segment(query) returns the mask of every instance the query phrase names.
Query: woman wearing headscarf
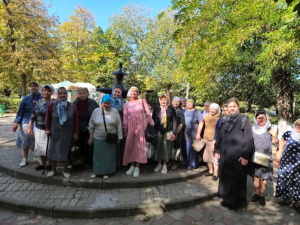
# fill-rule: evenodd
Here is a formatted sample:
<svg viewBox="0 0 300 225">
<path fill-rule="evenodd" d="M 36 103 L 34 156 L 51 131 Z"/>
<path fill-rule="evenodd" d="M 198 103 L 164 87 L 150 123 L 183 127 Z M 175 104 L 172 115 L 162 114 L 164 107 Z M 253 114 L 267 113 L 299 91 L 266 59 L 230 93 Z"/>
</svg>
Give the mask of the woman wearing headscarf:
<svg viewBox="0 0 300 225">
<path fill-rule="evenodd" d="M 90 98 L 89 97 L 89 92 L 87 88 L 83 87 L 82 87 L 78 89 L 78 97 L 73 103 L 76 107 L 78 112 L 79 120 L 79 138 L 78 142 L 79 146 L 79 153 L 72 163 L 72 168 L 75 169 L 78 167 L 82 169 L 83 169 L 85 163 L 92 163 L 93 157 L 93 147 L 87 144 L 87 142 L 89 138 L 89 133 L 88 126 L 90 118 L 94 110 L 99 107 L 99 105 L 94 99 Z"/>
<path fill-rule="evenodd" d="M 14 133 L 18 128 L 16 145 L 18 149 L 22 149 L 22 160 L 20 164 L 21 168 L 22 167 L 26 166 L 27 162 L 28 153 L 29 149 L 33 150 L 34 148 L 34 135 L 32 135 L 28 134 L 28 125 L 30 121 L 32 112 L 34 106 L 33 102 L 42 98 L 41 94 L 39 92 L 39 85 L 35 82 L 31 82 L 29 85 L 30 94 L 22 99 L 16 116 L 12 130 L 13 130 Z"/>
<path fill-rule="evenodd" d="M 112 90 L 112 92 L 111 96 L 112 100 L 111 107 L 112 107 L 118 110 L 119 113 L 121 118 L 121 122 L 123 119 L 123 106 L 125 102 L 123 98 L 122 97 L 122 87 L 118 85 L 115 85 Z M 123 139 L 117 144 L 116 159 L 116 166 L 119 167 L 121 166 L 121 163 L 123 156 L 125 144 L 125 142 Z"/>
<path fill-rule="evenodd" d="M 196 136 L 199 128 L 199 124 L 203 121 L 202 113 L 198 109 L 194 108 L 194 100 L 192 99 L 188 99 L 187 102 L 187 108 L 184 112 L 185 122 L 185 132 L 187 159 L 187 169 L 191 170 L 197 167 L 199 162 L 199 153 L 194 150 L 192 146 L 193 142 L 196 140 Z"/>
<path fill-rule="evenodd" d="M 183 156 L 187 154 L 182 151 L 186 149 L 181 147 L 183 143 L 182 141 L 183 137 L 183 133 L 184 121 L 183 111 L 180 107 L 180 98 L 176 96 L 174 96 L 172 100 L 172 105 L 175 110 L 176 114 L 177 123 L 176 138 L 173 145 L 171 159 L 174 160 L 171 169 L 174 170 L 178 167 L 177 162 L 179 160 L 180 156 L 181 155 L 185 162 L 186 162 L 186 157 L 183 157 Z"/>
<path fill-rule="evenodd" d="M 272 144 L 277 144 L 278 140 L 276 136 L 276 131 L 272 129 L 267 115 L 264 110 L 259 110 L 256 114 L 254 120 L 254 124 L 252 128 L 254 144 L 254 148 L 255 152 L 258 152 L 263 154 L 269 156 L 269 163 L 268 167 L 263 166 L 253 163 L 252 167 L 253 178 L 255 190 L 255 194 L 252 197 L 251 202 L 255 202 L 259 200 L 259 204 L 263 206 L 265 205 L 265 200 L 264 193 L 266 189 L 267 184 L 267 180 L 271 180 L 272 182 L 273 172 L 272 147 Z"/>
<path fill-rule="evenodd" d="M 158 143 L 156 148 L 155 159 L 159 163 L 154 170 L 156 172 L 160 172 L 166 175 L 167 171 L 167 164 L 171 156 L 172 145 L 172 141 L 174 141 L 176 137 L 177 129 L 177 122 L 176 113 L 173 107 L 169 103 L 167 95 L 164 94 L 159 97 L 159 101 L 160 105 L 156 106 L 153 111 L 152 118 L 154 122 L 154 127 L 158 132 Z M 168 138 L 168 132 L 170 132 L 170 138 Z"/>
<path fill-rule="evenodd" d="M 205 175 L 208 176 L 212 176 L 212 181 L 217 181 L 218 179 L 218 169 L 219 167 L 218 160 L 214 155 L 213 151 L 211 151 L 215 149 L 213 147 L 215 143 L 214 139 L 215 135 L 215 133 L 217 133 L 222 120 L 220 117 L 220 108 L 218 104 L 214 103 L 213 103 L 209 105 L 209 112 L 208 114 L 204 116 L 204 119 L 200 124 L 197 134 L 196 139 L 199 140 L 201 139 L 201 133 L 204 126 L 205 126 L 203 137 L 203 139 L 206 145 L 204 150 L 203 157 L 203 161 L 207 163 L 209 170 L 209 172 Z"/>
<path fill-rule="evenodd" d="M 56 166 L 57 162 L 64 162 L 64 167 L 63 174 L 66 178 L 70 178 L 70 174 L 67 168 L 68 166 L 68 159 L 69 153 L 71 149 L 74 144 L 74 139 L 78 140 L 79 129 L 79 125 L 78 112 L 76 106 L 72 103 L 68 102 L 68 93 L 65 87 L 60 87 L 57 91 L 57 100 L 49 104 L 46 116 L 46 131 L 47 135 L 51 135 L 50 139 L 50 143 L 47 155 L 47 159 L 51 160 L 52 170 L 46 176 L 51 177 L 56 174 Z"/>
<path fill-rule="evenodd" d="M 31 120 L 29 123 L 28 130 L 28 134 L 33 135 L 33 132 L 35 136 L 35 145 L 34 152 L 36 157 L 39 157 L 39 166 L 36 167 L 35 170 L 41 170 L 45 167 L 44 163 L 46 152 L 47 139 L 46 130 L 46 114 L 49 103 L 50 104 L 51 100 L 51 96 L 54 91 L 54 89 L 51 85 L 47 84 L 41 88 L 42 99 L 35 101 L 34 104 L 33 112 L 31 116 Z M 45 168 L 45 170 L 51 170 L 51 166 L 49 161 L 49 163 Z M 33 131 L 33 126 L 34 127 L 34 133 Z"/>
<path fill-rule="evenodd" d="M 118 135 L 118 143 L 123 138 L 121 118 L 117 110 L 111 107 L 112 100 L 110 95 L 106 93 L 103 97 L 101 101 L 101 107 L 94 110 L 90 119 L 88 127 L 90 135 L 88 142 L 90 145 L 94 142 L 93 168 L 93 173 L 91 176 L 92 179 L 99 175 L 103 175 L 104 180 L 108 178 L 108 174 L 114 173 L 116 170 L 116 143 L 107 143 L 106 138 L 107 133 L 112 133 Z"/>
<path fill-rule="evenodd" d="M 125 167 L 128 163 L 132 163 L 129 169 L 126 173 L 128 175 L 133 175 L 135 178 L 139 176 L 140 168 L 140 163 L 147 163 L 147 151 L 146 146 L 145 131 L 147 127 L 148 121 L 152 126 L 154 125 L 146 99 L 140 99 L 138 96 L 139 92 L 136 87 L 131 87 L 127 95 L 129 101 L 124 104 L 123 111 L 123 120 L 124 136 L 126 137 L 125 152 L 124 150 L 123 164 Z"/>
<path fill-rule="evenodd" d="M 279 146 L 279 151 L 276 153 L 275 166 L 279 167 L 278 172 L 278 179 L 276 189 L 276 197 L 282 199 L 282 201 L 278 203 L 281 205 L 289 205 L 293 203 L 293 206 L 298 213 L 300 213 L 300 196 L 299 192 L 300 188 L 300 118 L 294 124 L 292 131 L 288 131 L 284 133 L 280 141 Z"/>
</svg>

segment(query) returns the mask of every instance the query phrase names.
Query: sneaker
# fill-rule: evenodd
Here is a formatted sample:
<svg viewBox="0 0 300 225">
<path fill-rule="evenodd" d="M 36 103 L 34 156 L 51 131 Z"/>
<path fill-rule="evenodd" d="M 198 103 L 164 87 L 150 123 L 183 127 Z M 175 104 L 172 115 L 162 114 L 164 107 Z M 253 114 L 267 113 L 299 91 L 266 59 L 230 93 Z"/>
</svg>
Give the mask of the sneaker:
<svg viewBox="0 0 300 225">
<path fill-rule="evenodd" d="M 39 171 L 37 170 L 41 170 L 45 167 L 42 165 L 38 165 L 40 166 L 35 167 L 35 170 Z"/>
<path fill-rule="evenodd" d="M 140 170 L 137 166 L 136 168 L 135 166 L 133 176 L 135 178 L 139 177 L 139 174 Z"/>
<path fill-rule="evenodd" d="M 70 173 L 68 172 L 63 171 L 63 174 L 66 179 L 67 177 L 67 179 L 71 177 Z"/>
<path fill-rule="evenodd" d="M 45 166 L 45 170 L 52 170 L 52 166 L 48 164 L 48 165 Z"/>
<path fill-rule="evenodd" d="M 126 175 L 132 175 L 134 171 L 134 167 L 132 165 L 129 169 L 128 171 L 127 169 Z"/>
<path fill-rule="evenodd" d="M 259 200 L 259 195 L 255 194 L 254 194 L 251 199 L 251 202 L 255 202 Z"/>
<path fill-rule="evenodd" d="M 155 172 L 159 172 L 162 168 L 162 164 L 158 164 L 154 170 Z"/>
<path fill-rule="evenodd" d="M 261 206 L 265 206 L 266 202 L 265 201 L 265 197 L 264 196 L 260 196 L 259 199 L 259 203 Z"/>
<path fill-rule="evenodd" d="M 103 178 L 104 179 L 108 179 L 110 177 L 108 175 L 104 175 Z"/>
<path fill-rule="evenodd" d="M 163 165 L 161 172 L 162 174 L 166 174 L 167 172 L 167 166 L 165 165 Z"/>
<path fill-rule="evenodd" d="M 56 174 L 55 173 L 54 171 L 50 171 L 47 175 L 47 177 L 52 177 Z"/>
<path fill-rule="evenodd" d="M 96 174 L 92 174 L 91 177 L 91 179 L 94 179 L 98 176 Z"/>
<path fill-rule="evenodd" d="M 171 168 L 171 170 L 173 170 L 177 169 L 178 166 L 175 164 L 173 164 Z"/>
<path fill-rule="evenodd" d="M 26 166 L 27 163 L 27 159 L 26 158 L 22 158 L 22 160 L 20 164 L 20 167 L 22 167 Z"/>
</svg>

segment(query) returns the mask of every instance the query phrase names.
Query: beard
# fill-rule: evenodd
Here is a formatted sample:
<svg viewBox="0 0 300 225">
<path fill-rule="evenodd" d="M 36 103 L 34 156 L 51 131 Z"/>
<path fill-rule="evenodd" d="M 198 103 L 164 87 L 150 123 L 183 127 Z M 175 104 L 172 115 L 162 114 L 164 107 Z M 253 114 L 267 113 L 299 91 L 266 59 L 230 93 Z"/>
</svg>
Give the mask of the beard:
<svg viewBox="0 0 300 225">
<path fill-rule="evenodd" d="M 233 113 L 228 112 L 228 116 L 231 117 L 235 118 L 240 112 L 239 113 L 239 109 L 237 112 L 232 114 Z"/>
</svg>

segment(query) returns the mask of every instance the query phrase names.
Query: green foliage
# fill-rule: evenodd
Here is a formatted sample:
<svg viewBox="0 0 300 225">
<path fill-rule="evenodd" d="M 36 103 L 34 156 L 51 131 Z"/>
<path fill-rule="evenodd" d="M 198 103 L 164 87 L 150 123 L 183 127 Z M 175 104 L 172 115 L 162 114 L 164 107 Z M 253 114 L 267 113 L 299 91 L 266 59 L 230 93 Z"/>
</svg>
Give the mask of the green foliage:
<svg viewBox="0 0 300 225">
<path fill-rule="evenodd" d="M 0 99 L 0 105 L 5 105 L 5 110 L 9 110 L 9 112 L 17 112 L 19 105 L 21 101 L 21 98 L 13 97 L 7 97 L 1 96 Z"/>
</svg>

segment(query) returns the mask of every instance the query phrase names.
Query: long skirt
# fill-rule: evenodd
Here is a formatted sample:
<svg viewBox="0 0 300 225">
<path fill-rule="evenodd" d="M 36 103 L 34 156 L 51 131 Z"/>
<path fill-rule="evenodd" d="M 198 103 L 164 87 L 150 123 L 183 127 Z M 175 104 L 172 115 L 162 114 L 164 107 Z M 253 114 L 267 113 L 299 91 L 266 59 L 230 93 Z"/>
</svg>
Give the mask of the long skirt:
<svg viewBox="0 0 300 225">
<path fill-rule="evenodd" d="M 167 133 L 166 132 L 164 133 L 158 132 L 158 142 L 156 150 L 155 158 L 156 162 L 158 160 L 164 160 L 168 162 L 171 156 L 171 151 L 172 145 L 171 141 L 167 140 L 166 141 L 166 137 Z"/>
<path fill-rule="evenodd" d="M 17 134 L 16 147 L 19 149 L 31 149 L 33 152 L 34 148 L 34 135 L 29 135 L 28 132 L 28 124 L 19 124 Z"/>
<path fill-rule="evenodd" d="M 113 173 L 116 171 L 116 144 L 106 142 L 105 140 L 101 140 L 96 138 L 94 138 L 94 145 L 93 166 L 93 170 L 94 174 L 99 175 L 105 175 Z"/>
<path fill-rule="evenodd" d="M 39 157 L 40 156 L 45 156 L 46 152 L 47 142 L 47 138 L 46 131 L 35 127 L 34 133 L 35 137 L 35 143 L 34 152 L 35 156 Z"/>
<path fill-rule="evenodd" d="M 208 139 L 202 139 L 205 141 L 206 145 L 205 149 L 204 150 L 203 157 L 203 161 L 208 163 L 212 163 L 218 165 L 218 159 L 215 157 L 214 156 L 212 151 L 211 150 L 212 145 L 212 141 L 206 140 Z"/>
<path fill-rule="evenodd" d="M 223 205 L 228 207 L 232 209 L 237 209 L 246 206 L 247 183 L 247 176 L 248 166 L 242 166 L 238 160 L 234 160 L 223 157 L 221 159 L 219 174 L 220 178 L 219 181 L 218 196 L 223 199 Z"/>
</svg>

